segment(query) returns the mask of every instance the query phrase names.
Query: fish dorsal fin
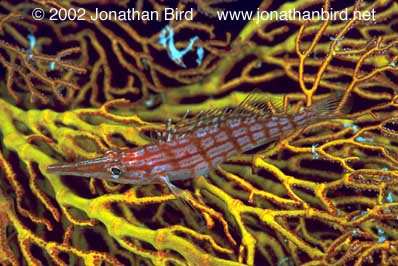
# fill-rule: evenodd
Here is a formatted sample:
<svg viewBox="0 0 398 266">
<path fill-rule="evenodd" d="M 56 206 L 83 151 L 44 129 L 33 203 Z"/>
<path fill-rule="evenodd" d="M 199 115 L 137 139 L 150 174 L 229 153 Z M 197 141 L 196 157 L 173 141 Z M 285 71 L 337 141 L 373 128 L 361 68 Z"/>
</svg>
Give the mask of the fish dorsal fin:
<svg viewBox="0 0 398 266">
<path fill-rule="evenodd" d="M 337 115 L 335 112 L 337 109 L 344 95 L 344 92 L 340 91 L 337 92 L 317 102 L 309 107 L 308 107 L 312 112 L 316 113 L 321 116 L 328 116 Z M 347 114 L 351 110 L 352 104 L 352 100 L 350 96 L 345 104 L 341 110 L 338 110 L 338 114 L 341 115 Z"/>
<path fill-rule="evenodd" d="M 141 127 L 141 131 L 140 135 L 148 139 L 153 143 L 154 142 L 161 142 L 161 143 L 170 141 L 172 139 L 176 132 L 175 126 L 173 124 L 171 119 L 168 119 L 165 125 L 164 126 L 160 125 L 158 126 L 148 125 L 144 125 Z"/>
<path fill-rule="evenodd" d="M 175 133 L 179 135 L 188 134 L 197 128 L 205 126 L 210 126 L 219 123 L 224 120 L 227 116 L 231 116 L 234 108 L 214 108 L 204 111 L 202 111 L 195 115 L 191 118 L 184 118 L 179 121 L 174 125 L 173 129 Z"/>
<path fill-rule="evenodd" d="M 253 89 L 248 95 L 239 105 L 234 111 L 235 112 L 253 115 L 268 115 L 281 112 L 283 105 L 283 101 L 271 100 L 257 89 Z"/>
<path fill-rule="evenodd" d="M 238 106 L 234 107 L 214 108 L 204 111 L 199 112 L 198 114 L 191 118 L 187 118 L 187 113 L 181 120 L 176 123 L 176 127 L 179 128 L 184 127 L 188 124 L 194 123 L 205 124 L 210 124 L 214 121 L 218 120 L 214 118 L 225 116 L 230 116 L 232 117 L 240 115 L 268 115 L 281 112 L 283 105 L 283 101 L 271 100 L 266 96 L 260 93 L 258 89 L 255 89 L 250 92 Z"/>
<path fill-rule="evenodd" d="M 270 100 L 269 97 L 263 96 L 256 88 L 253 91 L 249 93 L 241 103 L 237 107 L 214 108 L 208 110 L 202 111 L 190 118 L 188 118 L 189 111 L 186 113 L 183 118 L 174 124 L 171 124 L 171 120 L 168 121 L 166 129 L 158 132 L 158 140 L 165 142 L 184 137 L 192 133 L 196 129 L 205 126 L 212 126 L 216 124 L 219 124 L 229 119 L 258 116 L 270 116 L 274 114 L 282 112 L 283 101 Z"/>
<path fill-rule="evenodd" d="M 158 142 L 165 143 L 163 142 L 168 142 L 176 138 L 177 132 L 175 125 L 174 126 L 171 119 L 168 119 L 166 125 L 165 129 L 159 129 L 153 130 L 152 129 L 150 138 Z"/>
</svg>

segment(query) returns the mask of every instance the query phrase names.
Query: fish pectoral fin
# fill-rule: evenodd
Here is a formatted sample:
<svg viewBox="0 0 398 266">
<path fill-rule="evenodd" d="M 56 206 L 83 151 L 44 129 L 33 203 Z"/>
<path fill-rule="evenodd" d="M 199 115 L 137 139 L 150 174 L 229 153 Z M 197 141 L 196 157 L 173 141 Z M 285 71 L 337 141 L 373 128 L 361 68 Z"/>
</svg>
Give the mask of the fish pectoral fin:
<svg viewBox="0 0 398 266">
<path fill-rule="evenodd" d="M 185 191 L 184 190 L 179 188 L 173 184 L 171 182 L 167 176 L 160 176 L 157 178 L 167 185 L 170 190 L 176 197 L 176 203 L 181 210 L 186 214 L 193 213 L 194 219 L 198 224 L 199 226 L 199 230 L 197 231 L 201 232 L 205 230 L 206 224 L 202 215 L 201 214 L 194 206 L 190 201 L 194 200 L 193 199 L 189 192 Z M 185 215 L 188 217 L 192 217 L 192 215 Z"/>
</svg>

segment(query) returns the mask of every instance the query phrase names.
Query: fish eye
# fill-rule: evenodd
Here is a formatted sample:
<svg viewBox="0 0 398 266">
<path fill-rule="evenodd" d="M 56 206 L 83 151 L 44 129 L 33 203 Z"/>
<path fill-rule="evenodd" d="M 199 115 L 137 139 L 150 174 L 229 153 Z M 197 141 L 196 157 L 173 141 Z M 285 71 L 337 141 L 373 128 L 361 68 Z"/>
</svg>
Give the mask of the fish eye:
<svg viewBox="0 0 398 266">
<path fill-rule="evenodd" d="M 119 178 L 119 174 L 120 175 L 122 171 L 117 167 L 111 167 L 110 170 L 112 174 L 112 178 L 116 178 L 115 179 Z"/>
</svg>

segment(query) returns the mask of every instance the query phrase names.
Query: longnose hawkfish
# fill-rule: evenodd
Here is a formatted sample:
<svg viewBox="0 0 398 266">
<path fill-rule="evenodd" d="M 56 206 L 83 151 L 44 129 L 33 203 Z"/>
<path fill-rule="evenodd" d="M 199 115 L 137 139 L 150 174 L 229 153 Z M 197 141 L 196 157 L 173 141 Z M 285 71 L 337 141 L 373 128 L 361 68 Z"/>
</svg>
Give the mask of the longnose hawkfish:
<svg viewBox="0 0 398 266">
<path fill-rule="evenodd" d="M 341 99 L 341 94 L 333 95 L 314 104 L 294 114 L 289 114 L 285 112 L 272 112 L 269 104 L 256 98 L 252 92 L 238 107 L 226 109 L 213 109 L 199 114 L 190 119 L 186 118 L 165 130 L 164 138 L 160 138 L 154 142 L 140 147 L 120 151 L 112 150 L 108 151 L 102 156 L 96 158 L 73 163 L 50 165 L 47 169 L 48 173 L 63 175 L 73 175 L 98 178 L 120 183 L 137 184 L 166 183 L 173 192 L 178 195 L 178 189 L 170 181 L 192 178 L 197 176 L 204 175 L 234 155 L 245 152 L 275 140 L 288 133 L 305 127 L 311 124 L 339 117 L 339 114 L 333 113 Z"/>
</svg>

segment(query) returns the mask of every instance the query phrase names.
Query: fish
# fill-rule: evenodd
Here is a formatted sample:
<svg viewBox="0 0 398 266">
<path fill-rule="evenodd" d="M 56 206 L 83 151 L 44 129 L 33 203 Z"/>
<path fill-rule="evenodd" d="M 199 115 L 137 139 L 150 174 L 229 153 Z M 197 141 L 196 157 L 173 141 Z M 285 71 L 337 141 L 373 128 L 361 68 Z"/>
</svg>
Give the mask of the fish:
<svg viewBox="0 0 398 266">
<path fill-rule="evenodd" d="M 259 101 L 252 92 L 238 107 L 223 109 L 213 109 L 199 114 L 189 119 L 184 119 L 173 126 L 169 126 L 163 134 L 164 137 L 146 145 L 126 150 L 109 150 L 99 157 L 78 162 L 49 165 L 46 171 L 51 174 L 68 175 L 97 178 L 115 182 L 136 185 L 141 185 L 169 181 L 182 180 L 196 177 L 201 175 L 205 175 L 232 156 L 249 151 L 263 145 L 276 140 L 289 133 L 315 123 L 336 118 L 342 115 L 333 112 L 337 107 L 341 99 L 341 95 L 333 95 L 318 102 L 294 114 L 290 114 L 283 112 L 272 112 L 269 102 Z"/>
<path fill-rule="evenodd" d="M 252 92 L 235 108 L 213 109 L 200 113 L 190 118 L 184 118 L 172 126 L 170 122 L 157 140 L 146 145 L 124 150 L 109 150 L 102 155 L 96 158 L 69 163 L 49 165 L 46 173 L 61 175 L 68 175 L 97 178 L 118 183 L 137 185 L 142 185 L 158 183 L 165 183 L 176 197 L 182 198 L 184 194 L 182 190 L 175 186 L 172 182 L 178 180 L 183 180 L 205 175 L 232 156 L 249 151 L 285 136 L 289 133 L 315 123 L 340 117 L 341 114 L 334 112 L 341 100 L 341 94 L 333 95 L 320 101 L 293 114 L 280 111 L 281 103 L 273 104 L 258 97 Z"/>
</svg>

